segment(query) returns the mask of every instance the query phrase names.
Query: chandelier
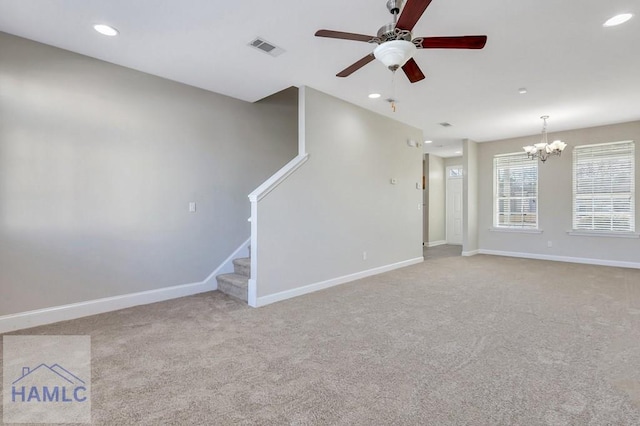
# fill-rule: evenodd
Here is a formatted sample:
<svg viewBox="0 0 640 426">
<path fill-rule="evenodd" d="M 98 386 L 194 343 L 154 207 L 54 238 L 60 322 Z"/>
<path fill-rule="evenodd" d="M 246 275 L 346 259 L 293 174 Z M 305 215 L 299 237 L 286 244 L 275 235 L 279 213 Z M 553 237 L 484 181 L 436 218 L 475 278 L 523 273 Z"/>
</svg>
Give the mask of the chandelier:
<svg viewBox="0 0 640 426">
<path fill-rule="evenodd" d="M 543 120 L 543 125 L 541 142 L 528 146 L 523 147 L 523 148 L 529 159 L 534 159 L 539 158 L 544 163 L 550 155 L 560 156 L 565 147 L 568 145 L 560 140 L 556 140 L 549 144 L 547 138 L 547 119 L 550 117 L 546 115 L 539 118 Z"/>
</svg>

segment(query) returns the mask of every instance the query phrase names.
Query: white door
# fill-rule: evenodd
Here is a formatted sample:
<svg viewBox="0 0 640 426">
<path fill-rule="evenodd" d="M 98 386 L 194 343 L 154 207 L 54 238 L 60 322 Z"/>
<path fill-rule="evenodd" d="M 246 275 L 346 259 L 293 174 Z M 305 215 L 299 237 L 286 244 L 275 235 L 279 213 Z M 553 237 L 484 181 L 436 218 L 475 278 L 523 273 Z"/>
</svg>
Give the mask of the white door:
<svg viewBox="0 0 640 426">
<path fill-rule="evenodd" d="M 451 166 L 446 168 L 446 236 L 447 244 L 461 245 L 463 241 L 463 171 L 462 166 Z"/>
</svg>

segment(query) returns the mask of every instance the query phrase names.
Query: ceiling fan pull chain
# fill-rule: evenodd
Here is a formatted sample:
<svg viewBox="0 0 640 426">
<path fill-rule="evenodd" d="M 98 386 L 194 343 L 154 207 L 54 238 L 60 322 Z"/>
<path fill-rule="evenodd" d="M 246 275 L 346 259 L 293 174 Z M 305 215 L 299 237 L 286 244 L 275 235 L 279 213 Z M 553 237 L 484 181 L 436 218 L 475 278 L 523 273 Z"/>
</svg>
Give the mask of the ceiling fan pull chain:
<svg viewBox="0 0 640 426">
<path fill-rule="evenodd" d="M 395 79 L 396 71 L 392 71 L 391 91 L 391 96 L 390 100 L 392 112 L 396 113 L 396 107 L 395 88 Z"/>
</svg>

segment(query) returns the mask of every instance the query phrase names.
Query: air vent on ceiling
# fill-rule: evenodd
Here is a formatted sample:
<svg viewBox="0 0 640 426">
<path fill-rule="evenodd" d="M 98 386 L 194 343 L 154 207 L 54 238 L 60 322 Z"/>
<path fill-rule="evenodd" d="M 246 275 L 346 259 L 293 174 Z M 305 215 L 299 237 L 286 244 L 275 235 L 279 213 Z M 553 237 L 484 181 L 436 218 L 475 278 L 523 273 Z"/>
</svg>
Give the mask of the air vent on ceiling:
<svg viewBox="0 0 640 426">
<path fill-rule="evenodd" d="M 438 124 L 444 127 L 451 127 L 452 125 L 450 123 L 446 122 L 442 122 Z"/>
<path fill-rule="evenodd" d="M 248 43 L 248 45 L 274 57 L 276 57 L 283 53 L 284 53 L 284 49 L 281 48 L 267 41 L 260 37 L 255 38 L 255 39 Z"/>
</svg>

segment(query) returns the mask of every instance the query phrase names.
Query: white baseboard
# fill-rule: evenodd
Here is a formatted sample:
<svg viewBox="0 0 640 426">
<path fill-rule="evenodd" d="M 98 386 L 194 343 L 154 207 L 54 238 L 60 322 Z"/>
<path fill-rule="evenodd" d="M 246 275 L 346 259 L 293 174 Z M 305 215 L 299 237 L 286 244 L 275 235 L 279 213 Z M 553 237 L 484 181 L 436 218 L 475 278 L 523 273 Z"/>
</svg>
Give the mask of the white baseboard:
<svg viewBox="0 0 640 426">
<path fill-rule="evenodd" d="M 375 268 L 355 273 L 316 283 L 293 289 L 261 297 L 257 297 L 255 307 L 259 307 L 317 291 L 332 287 L 363 278 L 420 263 L 424 261 L 424 257 L 420 257 L 396 263 Z"/>
<path fill-rule="evenodd" d="M 468 257 L 476 255 L 481 253 L 480 250 L 473 250 L 469 251 L 464 251 L 460 254 L 463 256 Z"/>
<path fill-rule="evenodd" d="M 478 254 L 483 254 L 501 256 L 523 258 L 540 260 L 544 260 L 564 262 L 595 265 L 604 266 L 621 267 L 625 268 L 640 269 L 640 263 L 634 262 L 618 261 L 599 259 L 562 256 L 532 253 L 514 252 L 482 249 L 481 249 L 480 249 Z"/>
<path fill-rule="evenodd" d="M 437 241 L 429 242 L 427 243 L 427 247 L 433 247 L 447 244 L 448 243 L 444 240 L 439 240 L 441 241 Z"/>
<path fill-rule="evenodd" d="M 213 290 L 204 280 L 203 282 L 181 285 L 111 297 L 30 311 L 14 314 L 0 316 L 0 333 L 2 333 L 49 324 L 122 309 L 135 306 L 153 303 L 192 295 Z"/>
<path fill-rule="evenodd" d="M 180 285 L 134 293 L 121 295 L 65 305 L 0 316 L 0 334 L 27 328 L 80 318 L 135 306 L 149 304 L 216 290 L 217 286 L 216 276 L 224 273 L 233 271 L 233 261 L 243 249 L 247 249 L 250 240 L 247 240 L 206 278 L 201 282 Z"/>
<path fill-rule="evenodd" d="M 256 280 L 254 279 L 250 278 L 248 282 L 248 305 L 252 307 L 258 307 L 257 296 L 257 291 Z"/>
</svg>

